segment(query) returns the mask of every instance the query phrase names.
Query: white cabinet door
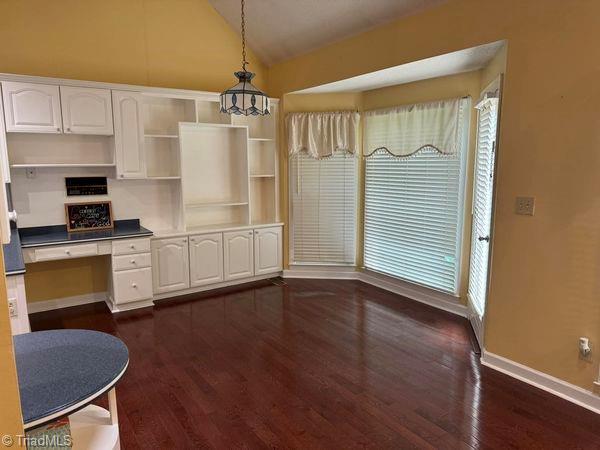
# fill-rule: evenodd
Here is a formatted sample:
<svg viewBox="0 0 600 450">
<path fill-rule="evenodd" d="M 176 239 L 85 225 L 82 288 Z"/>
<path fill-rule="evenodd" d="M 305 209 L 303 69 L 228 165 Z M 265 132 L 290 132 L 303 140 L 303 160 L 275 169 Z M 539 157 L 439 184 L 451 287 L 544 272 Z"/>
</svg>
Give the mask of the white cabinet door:
<svg viewBox="0 0 600 450">
<path fill-rule="evenodd" d="M 121 91 L 112 91 L 114 115 L 114 126 L 117 178 L 145 178 L 144 138 L 142 107 L 142 98 L 140 93 Z"/>
<path fill-rule="evenodd" d="M 271 227 L 267 228 L 258 229 L 254 231 L 254 255 L 255 275 L 261 275 L 282 271 L 282 227 Z"/>
<path fill-rule="evenodd" d="M 3 98 L 7 132 L 14 132 L 62 133 L 62 123 L 60 107 L 59 86 L 16 82 L 2 82 Z"/>
<path fill-rule="evenodd" d="M 253 230 L 245 230 L 243 231 L 231 232 L 223 233 L 224 255 L 224 276 L 225 280 L 232 280 L 254 276 L 253 241 Z"/>
<path fill-rule="evenodd" d="M 6 131 L 4 117 L 4 111 L 2 99 L 3 97 L 2 93 L 2 89 L 0 87 L 0 162 L 2 165 L 2 176 L 4 183 L 10 183 L 10 169 L 8 155 L 6 136 Z"/>
<path fill-rule="evenodd" d="M 185 289 L 190 287 L 189 266 L 188 243 L 187 237 L 179 237 L 156 240 L 152 241 L 152 259 L 153 281 L 154 293 L 158 294 Z"/>
<path fill-rule="evenodd" d="M 103 89 L 61 86 L 60 91 L 62 114 L 65 133 L 103 135 L 113 135 L 113 119 L 112 110 L 111 91 L 107 89 Z"/>
<path fill-rule="evenodd" d="M 190 281 L 192 287 L 202 286 L 223 281 L 223 237 L 222 233 L 215 233 L 213 234 L 207 234 L 190 236 L 189 241 L 190 263 Z"/>
</svg>

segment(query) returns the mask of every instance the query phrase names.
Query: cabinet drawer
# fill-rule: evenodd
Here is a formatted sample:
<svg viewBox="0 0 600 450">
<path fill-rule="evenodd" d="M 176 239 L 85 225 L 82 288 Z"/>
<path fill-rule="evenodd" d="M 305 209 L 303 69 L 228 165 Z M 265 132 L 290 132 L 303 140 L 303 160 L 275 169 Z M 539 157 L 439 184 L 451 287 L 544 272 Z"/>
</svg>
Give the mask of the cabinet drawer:
<svg viewBox="0 0 600 450">
<path fill-rule="evenodd" d="M 122 271 L 113 273 L 114 301 L 116 304 L 120 304 L 138 301 L 152 298 L 152 268 L 144 268 L 138 269 Z"/>
<path fill-rule="evenodd" d="M 88 256 L 93 256 L 98 254 L 98 246 L 95 242 L 94 243 L 86 244 L 63 246 L 59 246 L 36 249 L 34 250 L 35 260 L 36 262 L 42 261 L 64 259 L 85 257 Z"/>
<path fill-rule="evenodd" d="M 121 255 L 150 252 L 150 239 L 147 238 L 143 239 L 135 239 L 119 240 L 113 241 L 113 255 Z"/>
<path fill-rule="evenodd" d="M 140 254 L 136 254 L 116 256 L 113 257 L 113 270 L 117 271 L 142 268 L 151 267 L 151 253 L 142 253 Z"/>
</svg>

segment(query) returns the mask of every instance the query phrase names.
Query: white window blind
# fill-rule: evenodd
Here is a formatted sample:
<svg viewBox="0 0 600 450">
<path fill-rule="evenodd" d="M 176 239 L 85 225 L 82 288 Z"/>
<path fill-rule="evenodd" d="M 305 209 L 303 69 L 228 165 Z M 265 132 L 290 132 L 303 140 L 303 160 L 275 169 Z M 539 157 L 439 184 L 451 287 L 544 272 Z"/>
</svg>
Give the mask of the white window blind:
<svg viewBox="0 0 600 450">
<path fill-rule="evenodd" d="M 356 181 L 357 159 L 353 155 L 343 152 L 324 159 L 314 159 L 302 151 L 291 158 L 290 194 L 292 206 L 292 263 L 355 264 L 356 206 Z"/>
<path fill-rule="evenodd" d="M 473 203 L 472 237 L 471 242 L 471 253 L 468 294 L 474 307 L 481 316 L 484 312 L 487 286 L 488 270 L 489 247 L 493 193 L 494 156 L 498 117 L 498 98 L 490 98 L 482 101 L 478 106 L 478 124 Z"/>
<path fill-rule="evenodd" d="M 456 295 L 458 290 L 463 209 L 464 143 L 464 122 L 469 100 L 464 99 L 457 111 L 460 130 L 456 135 L 459 143 L 455 145 L 456 152 L 444 154 L 430 146 L 426 146 L 411 156 L 403 157 L 394 156 L 384 149 L 375 151 L 366 161 L 365 188 L 365 221 L 364 264 L 366 268 Z M 395 128 L 389 128 L 390 140 L 394 139 Z"/>
</svg>

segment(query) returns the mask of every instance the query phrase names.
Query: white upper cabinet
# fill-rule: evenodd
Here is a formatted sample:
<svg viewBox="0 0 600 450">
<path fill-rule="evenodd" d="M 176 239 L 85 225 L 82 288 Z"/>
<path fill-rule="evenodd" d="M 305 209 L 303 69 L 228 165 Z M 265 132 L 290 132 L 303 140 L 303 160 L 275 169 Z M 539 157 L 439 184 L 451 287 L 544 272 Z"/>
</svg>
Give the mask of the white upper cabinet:
<svg viewBox="0 0 600 450">
<path fill-rule="evenodd" d="M 144 144 L 144 136 L 142 110 L 142 97 L 140 93 L 123 91 L 112 91 L 114 115 L 114 128 L 117 178 L 144 178 L 146 175 L 145 171 Z"/>
<path fill-rule="evenodd" d="M 254 231 L 254 252 L 255 276 L 277 272 L 282 270 L 282 227 L 271 227 L 269 228 L 258 229 Z"/>
<path fill-rule="evenodd" d="M 4 117 L 4 112 L 2 98 L 2 89 L 0 89 L 0 163 L 2 166 L 2 179 L 4 183 L 10 183 L 11 180 L 10 175 L 10 168 L 9 164 L 7 144 L 6 137 Z"/>
<path fill-rule="evenodd" d="M 161 239 L 152 241 L 152 255 L 153 285 L 155 294 L 170 292 L 189 288 L 190 284 L 189 268 L 188 239 L 187 237 Z"/>
<path fill-rule="evenodd" d="M 229 232 L 223 233 L 224 249 L 224 280 L 233 280 L 241 278 L 254 277 L 253 240 L 254 231 L 250 230 L 242 230 L 244 231 Z"/>
<path fill-rule="evenodd" d="M 223 281 L 223 237 L 221 233 L 212 233 L 214 234 L 194 235 L 190 236 L 189 241 L 190 263 L 190 281 L 192 287 L 202 286 Z"/>
<path fill-rule="evenodd" d="M 7 132 L 50 133 L 62 133 L 62 127 L 59 86 L 16 82 L 2 82 L 3 98 Z"/>
<path fill-rule="evenodd" d="M 113 135 L 113 118 L 112 113 L 111 90 L 105 89 L 60 86 L 60 93 L 64 133 L 102 135 Z"/>
</svg>

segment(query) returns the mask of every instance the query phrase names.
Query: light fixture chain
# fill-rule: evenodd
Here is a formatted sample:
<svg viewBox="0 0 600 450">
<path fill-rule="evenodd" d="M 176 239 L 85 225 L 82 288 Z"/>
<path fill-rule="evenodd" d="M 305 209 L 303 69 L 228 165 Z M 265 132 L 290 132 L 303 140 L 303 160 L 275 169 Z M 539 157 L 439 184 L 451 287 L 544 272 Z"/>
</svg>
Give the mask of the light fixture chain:
<svg viewBox="0 0 600 450">
<path fill-rule="evenodd" d="M 246 53 L 245 30 L 245 0 L 241 0 L 241 26 L 242 48 L 242 65 L 243 71 L 246 71 L 246 66 L 248 63 L 246 60 Z"/>
</svg>

